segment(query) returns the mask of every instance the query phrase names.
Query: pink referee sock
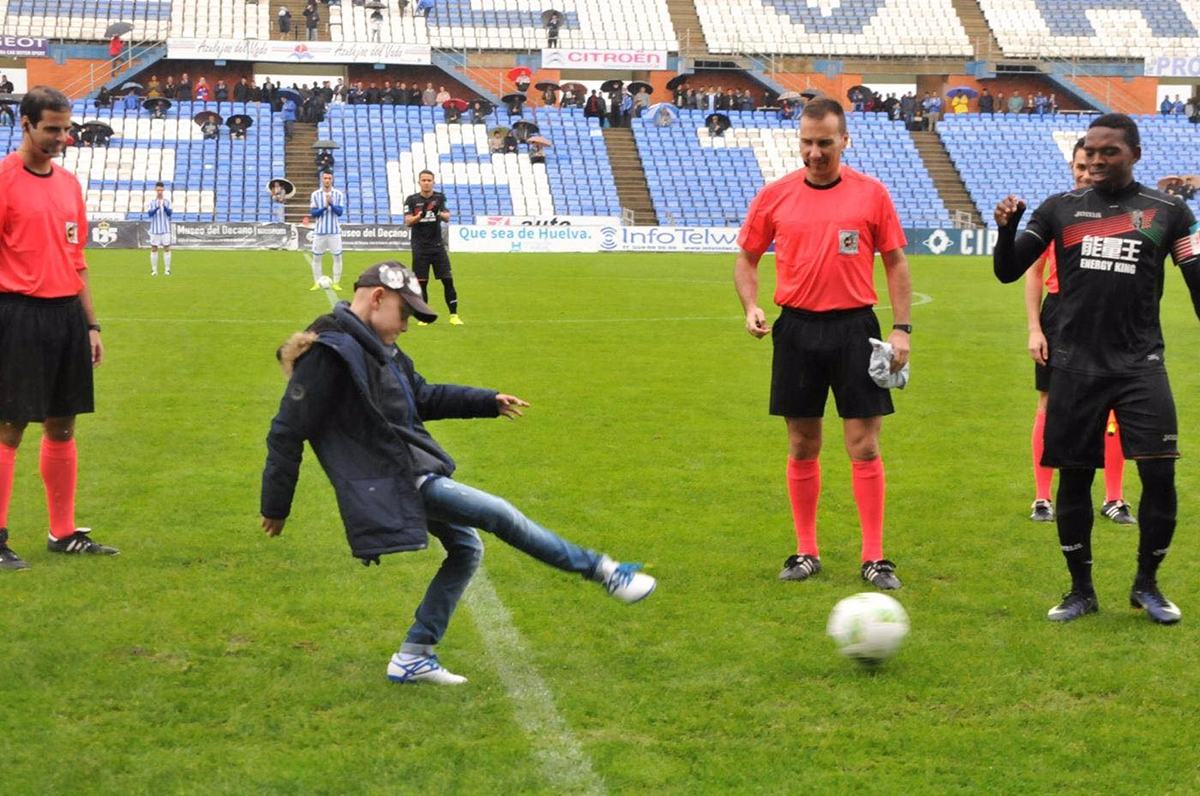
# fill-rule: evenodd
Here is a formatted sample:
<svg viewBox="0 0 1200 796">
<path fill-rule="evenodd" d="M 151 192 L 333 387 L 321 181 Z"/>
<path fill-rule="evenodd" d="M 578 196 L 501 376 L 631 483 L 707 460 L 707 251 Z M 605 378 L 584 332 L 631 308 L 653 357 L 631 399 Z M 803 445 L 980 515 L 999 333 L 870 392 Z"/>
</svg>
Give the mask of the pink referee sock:
<svg viewBox="0 0 1200 796">
<path fill-rule="evenodd" d="M 1031 440 L 1033 467 L 1035 479 L 1036 500 L 1051 500 L 1054 468 L 1042 467 L 1041 462 L 1044 450 L 1044 438 L 1046 415 L 1045 411 L 1038 411 L 1035 416 Z"/>
<path fill-rule="evenodd" d="M 17 448 L 13 448 L 6 445 L 0 444 L 0 527 L 7 527 L 7 518 L 13 486 Z"/>
<path fill-rule="evenodd" d="M 886 484 L 883 464 L 880 457 L 869 461 L 852 461 L 852 485 L 854 498 L 858 508 L 862 530 L 862 561 L 876 561 L 883 558 L 882 539 Z"/>
<path fill-rule="evenodd" d="M 788 489 L 797 539 L 797 554 L 804 555 L 819 556 L 816 532 L 816 522 L 821 483 L 819 459 L 799 460 L 789 458 L 787 468 Z"/>
<path fill-rule="evenodd" d="M 40 454 L 40 469 L 45 488 L 50 525 L 50 535 L 57 539 L 69 537 L 75 532 L 75 496 L 77 476 L 77 451 L 74 439 L 59 443 L 43 437 Z"/>
</svg>

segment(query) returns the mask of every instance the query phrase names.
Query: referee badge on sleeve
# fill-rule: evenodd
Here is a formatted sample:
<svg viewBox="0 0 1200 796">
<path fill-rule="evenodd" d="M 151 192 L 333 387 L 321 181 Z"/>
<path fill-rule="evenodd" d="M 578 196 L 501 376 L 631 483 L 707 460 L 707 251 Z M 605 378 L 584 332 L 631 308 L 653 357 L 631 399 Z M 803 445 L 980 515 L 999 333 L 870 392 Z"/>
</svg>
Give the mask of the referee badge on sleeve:
<svg viewBox="0 0 1200 796">
<path fill-rule="evenodd" d="M 844 255 L 857 255 L 859 252 L 859 231 L 855 230 L 851 231 L 841 230 L 838 234 L 839 254 Z"/>
<path fill-rule="evenodd" d="M 66 222 L 65 227 L 65 232 L 66 240 L 69 244 L 78 245 L 79 241 L 78 232 L 78 224 L 75 222 Z"/>
</svg>

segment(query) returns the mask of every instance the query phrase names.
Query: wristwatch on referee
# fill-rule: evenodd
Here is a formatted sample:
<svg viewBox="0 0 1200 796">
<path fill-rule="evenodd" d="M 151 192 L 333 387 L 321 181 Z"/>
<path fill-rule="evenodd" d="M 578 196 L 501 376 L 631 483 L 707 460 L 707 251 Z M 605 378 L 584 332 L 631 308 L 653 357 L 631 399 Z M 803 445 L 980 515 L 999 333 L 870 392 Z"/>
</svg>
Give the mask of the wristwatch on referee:
<svg viewBox="0 0 1200 796">
<path fill-rule="evenodd" d="M 101 328 L 100 324 L 96 323 L 91 323 L 87 325 L 89 331 L 101 332 Z"/>
<path fill-rule="evenodd" d="M 911 324 L 903 323 L 896 323 L 891 327 L 895 330 L 899 330 L 909 334 L 911 334 L 913 328 Z"/>
</svg>

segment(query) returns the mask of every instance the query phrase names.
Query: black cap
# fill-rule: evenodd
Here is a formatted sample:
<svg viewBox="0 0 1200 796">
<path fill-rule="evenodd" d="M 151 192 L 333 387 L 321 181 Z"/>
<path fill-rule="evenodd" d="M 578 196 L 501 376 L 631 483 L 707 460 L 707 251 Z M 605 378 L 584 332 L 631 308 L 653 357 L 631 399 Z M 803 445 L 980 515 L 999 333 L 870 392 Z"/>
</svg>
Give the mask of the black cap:
<svg viewBox="0 0 1200 796">
<path fill-rule="evenodd" d="M 423 322 L 430 323 L 436 320 L 437 315 L 422 298 L 420 283 L 413 271 L 396 261 L 386 261 L 372 266 L 361 273 L 354 285 L 355 290 L 366 287 L 383 287 L 399 293 L 411 310 L 413 315 Z"/>
</svg>

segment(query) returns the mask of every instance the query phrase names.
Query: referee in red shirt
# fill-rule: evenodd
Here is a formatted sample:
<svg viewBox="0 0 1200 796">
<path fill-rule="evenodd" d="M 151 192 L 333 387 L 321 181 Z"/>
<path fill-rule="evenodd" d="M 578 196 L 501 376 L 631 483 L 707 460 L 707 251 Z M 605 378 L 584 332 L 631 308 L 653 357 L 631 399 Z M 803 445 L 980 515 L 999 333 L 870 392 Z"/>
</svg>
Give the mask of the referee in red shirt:
<svg viewBox="0 0 1200 796">
<path fill-rule="evenodd" d="M 910 343 L 911 277 L 903 249 L 907 243 L 888 192 L 881 182 L 841 165 L 841 155 L 849 140 L 843 108 L 835 100 L 823 98 L 808 102 L 800 117 L 800 141 L 804 168 L 764 187 L 752 202 L 740 234 L 734 282 L 745 311 L 747 331 L 758 339 L 771 332 L 774 344 L 770 412 L 786 419 L 789 444 L 787 479 L 797 539 L 797 553 L 787 558 L 780 580 L 805 580 L 821 571 L 816 531 L 823 415 L 830 387 L 843 423 L 846 448 L 852 463 L 853 492 L 862 528 L 862 578 L 883 590 L 901 588 L 893 563 L 882 556 L 882 532 L 886 483 L 878 444 L 883 415 L 894 412 L 890 394 L 869 378 L 870 338 L 883 339 L 872 307 L 877 303 L 873 274 L 875 252 L 881 252 L 895 324 L 887 340 L 894 349 L 893 373 L 908 361 Z M 758 303 L 758 263 L 773 241 L 776 246 L 777 288 L 774 299 L 783 311 L 772 329 Z"/>
<path fill-rule="evenodd" d="M 69 98 L 53 88 L 38 86 L 27 93 L 19 106 L 23 136 L 20 148 L 0 161 L 0 570 L 22 570 L 29 565 L 8 547 L 7 515 L 12 492 L 16 454 L 28 422 L 43 423 L 40 463 L 50 518 L 48 550 L 59 553 L 117 554 L 117 550 L 90 540 L 86 529 L 76 529 L 74 516 L 77 458 L 74 436 L 75 415 L 93 412 L 93 368 L 101 364 L 103 348 L 89 288 L 83 250 L 86 239 L 86 212 L 80 184 L 72 174 L 52 163 L 66 145 L 72 121 Z"/>
</svg>

